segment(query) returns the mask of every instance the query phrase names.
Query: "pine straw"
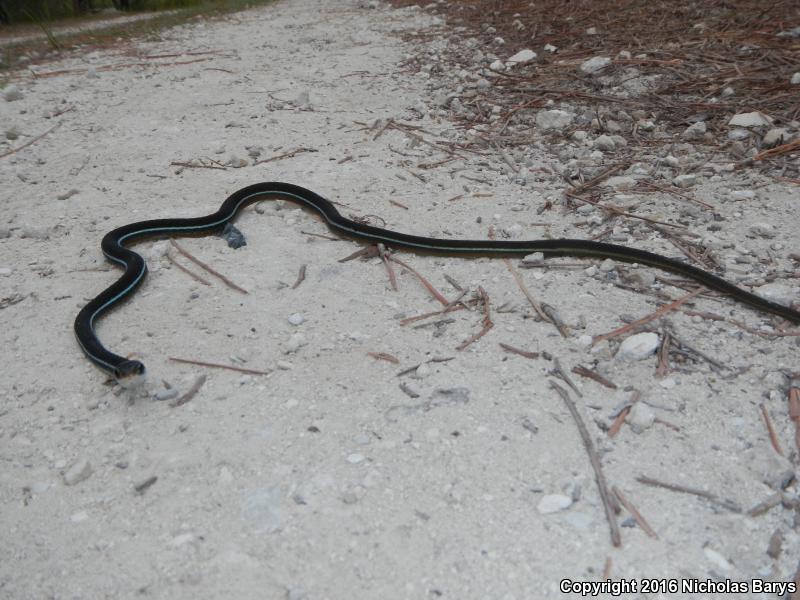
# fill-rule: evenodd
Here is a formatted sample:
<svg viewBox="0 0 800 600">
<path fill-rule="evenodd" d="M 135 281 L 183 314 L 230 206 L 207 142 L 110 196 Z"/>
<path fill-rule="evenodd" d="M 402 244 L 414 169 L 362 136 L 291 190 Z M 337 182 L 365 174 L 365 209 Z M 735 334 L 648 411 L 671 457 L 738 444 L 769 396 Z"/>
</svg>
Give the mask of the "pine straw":
<svg viewBox="0 0 800 600">
<path fill-rule="evenodd" d="M 793 73 L 800 70 L 800 39 L 777 35 L 800 25 L 800 5 L 794 0 L 768 2 L 757 0 L 582 0 L 566 3 L 560 0 L 451 0 L 427 9 L 444 15 L 449 27 L 465 27 L 459 35 L 479 39 L 479 49 L 505 59 L 525 47 L 539 54 L 535 61 L 492 76 L 493 84 L 473 105 L 478 116 L 464 126 L 487 123 L 493 103 L 504 107 L 503 117 L 509 119 L 541 109 L 549 99 L 599 111 L 625 111 L 667 126 L 667 134 L 658 135 L 634 130 L 621 132 L 633 147 L 664 143 L 693 122 L 704 120 L 710 134 L 704 142 L 720 146 L 726 143 L 727 122 L 735 113 L 760 111 L 772 117 L 776 126 L 800 118 L 800 91 L 789 82 Z M 612 64 L 595 77 L 577 69 L 582 62 L 597 55 L 612 58 Z M 470 68 L 472 50 L 444 53 L 449 69 Z M 423 38 L 443 35 L 440 27 L 414 34 Z M 396 6 L 415 5 L 416 0 L 389 0 Z M 493 124 L 493 133 L 499 133 L 508 122 Z M 559 48 L 554 54 L 543 50 L 546 43 Z M 636 87 L 625 86 L 625 80 L 639 79 Z M 632 58 L 618 58 L 622 50 L 630 52 Z M 734 94 L 722 96 L 724 88 L 731 88 Z M 500 46 L 493 42 L 498 36 L 506 41 Z M 592 26 L 597 34 L 586 33 Z"/>
</svg>

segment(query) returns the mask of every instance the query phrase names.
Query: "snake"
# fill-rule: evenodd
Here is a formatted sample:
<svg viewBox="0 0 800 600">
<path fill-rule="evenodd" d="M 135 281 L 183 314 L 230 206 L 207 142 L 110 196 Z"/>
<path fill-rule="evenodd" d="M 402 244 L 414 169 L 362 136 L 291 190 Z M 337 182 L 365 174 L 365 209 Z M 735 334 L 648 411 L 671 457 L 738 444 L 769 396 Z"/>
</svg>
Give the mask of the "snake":
<svg viewBox="0 0 800 600">
<path fill-rule="evenodd" d="M 74 322 L 74 330 L 78 343 L 89 360 L 126 387 L 137 385 L 145 376 L 145 365 L 139 360 L 126 358 L 108 350 L 99 339 L 95 327 L 98 318 L 131 296 L 144 280 L 147 273 L 147 266 L 143 257 L 125 246 L 148 237 L 202 235 L 218 232 L 227 224 L 233 222 L 242 209 L 253 202 L 265 200 L 286 200 L 317 213 L 333 233 L 359 242 L 382 243 L 387 247 L 428 254 L 477 257 L 518 257 L 536 253 L 551 256 L 597 257 L 644 265 L 689 278 L 704 286 L 760 311 L 781 317 L 795 324 L 800 324 L 800 312 L 751 293 L 716 275 L 677 259 L 622 245 L 579 239 L 493 240 L 443 239 L 407 234 L 373 226 L 344 217 L 330 201 L 309 190 L 294 184 L 278 182 L 264 182 L 251 185 L 232 193 L 215 213 L 200 217 L 145 220 L 125 225 L 112 230 L 102 238 L 101 249 L 106 258 L 124 269 L 124 273 L 80 310 Z"/>
</svg>

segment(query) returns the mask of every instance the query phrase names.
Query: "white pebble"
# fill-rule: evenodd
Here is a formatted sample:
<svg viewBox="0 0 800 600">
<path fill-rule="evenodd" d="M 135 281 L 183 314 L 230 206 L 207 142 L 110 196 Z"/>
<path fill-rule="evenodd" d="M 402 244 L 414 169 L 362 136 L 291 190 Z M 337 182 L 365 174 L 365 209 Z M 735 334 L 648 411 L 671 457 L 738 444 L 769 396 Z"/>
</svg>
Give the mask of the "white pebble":
<svg viewBox="0 0 800 600">
<path fill-rule="evenodd" d="M 9 102 L 11 102 L 22 99 L 24 97 L 21 91 L 16 86 L 12 84 L 7 87 L 3 93 L 4 99 Z"/>
<path fill-rule="evenodd" d="M 0 276 L 5 277 L 7 277 L 11 275 L 13 271 L 11 268 L 0 268 Z"/>
<path fill-rule="evenodd" d="M 537 506 L 538 512 L 542 514 L 549 514 L 559 512 L 568 508 L 572 505 L 572 500 L 569 496 L 558 494 L 551 494 L 542 497 Z"/>
<path fill-rule="evenodd" d="M 670 377 L 668 378 L 662 379 L 659 383 L 660 387 L 661 387 L 665 389 L 670 389 L 674 388 L 677 384 L 677 382 L 674 378 Z"/>
<path fill-rule="evenodd" d="M 585 73 L 590 74 L 596 73 L 608 66 L 611 62 L 611 58 L 598 56 L 583 62 L 580 66 L 580 70 Z"/>
<path fill-rule="evenodd" d="M 284 348 L 284 353 L 293 353 L 298 351 L 301 347 L 306 345 L 307 341 L 305 337 L 302 333 L 295 333 L 290 336 L 289 340 L 285 343 Z"/>
<path fill-rule="evenodd" d="M 432 373 L 432 369 L 428 363 L 423 363 L 416 368 L 414 375 L 416 378 L 421 379 L 428 376 Z"/>
<path fill-rule="evenodd" d="M 636 334 L 626 338 L 620 346 L 617 356 L 618 359 L 631 361 L 644 359 L 655 353 L 660 341 L 658 334 L 651 332 L 643 332 L 645 333 Z"/>
<path fill-rule="evenodd" d="M 348 454 L 347 461 L 351 464 L 358 464 L 364 461 L 365 460 L 365 456 L 359 453 L 353 453 L 349 455 Z"/>
<path fill-rule="evenodd" d="M 88 460 L 82 459 L 77 461 L 64 473 L 63 478 L 66 485 L 74 485 L 88 478 L 92 473 L 92 467 Z"/>
<path fill-rule="evenodd" d="M 736 190 L 730 192 L 730 199 L 737 201 L 751 200 L 756 198 L 756 192 L 752 190 Z"/>
<path fill-rule="evenodd" d="M 686 188 L 690 187 L 695 184 L 696 180 L 696 176 L 693 174 L 683 174 L 679 175 L 673 179 L 673 184 L 680 188 Z"/>
<path fill-rule="evenodd" d="M 611 259 L 607 258 L 602 261 L 598 268 L 601 272 L 605 272 L 607 273 L 613 271 L 615 268 L 615 262 Z"/>
<path fill-rule="evenodd" d="M 715 566 L 724 571 L 730 571 L 733 569 L 733 565 L 723 556 L 721 554 L 710 548 L 704 548 L 704 553 L 707 559 Z"/>
<path fill-rule="evenodd" d="M 302 314 L 298 313 L 292 313 L 288 318 L 288 322 L 292 325 L 297 326 L 303 323 L 305 319 Z"/>
<path fill-rule="evenodd" d="M 280 360 L 276 362 L 276 366 L 281 370 L 290 370 L 293 368 L 293 364 L 287 361 Z"/>
<path fill-rule="evenodd" d="M 655 420 L 656 416 L 653 410 L 647 405 L 642 402 L 636 402 L 633 406 L 627 416 L 626 421 L 634 432 L 639 434 L 652 426 Z"/>
</svg>

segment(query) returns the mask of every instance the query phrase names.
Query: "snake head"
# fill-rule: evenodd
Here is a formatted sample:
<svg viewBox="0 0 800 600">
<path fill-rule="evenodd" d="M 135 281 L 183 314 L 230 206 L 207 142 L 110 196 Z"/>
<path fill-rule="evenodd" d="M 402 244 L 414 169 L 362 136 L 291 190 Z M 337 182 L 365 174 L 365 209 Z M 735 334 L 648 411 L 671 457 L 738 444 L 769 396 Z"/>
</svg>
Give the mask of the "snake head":
<svg viewBox="0 0 800 600">
<path fill-rule="evenodd" d="M 135 360 L 127 360 L 118 365 L 114 370 L 114 376 L 118 383 L 124 388 L 128 389 L 137 387 L 144 382 L 146 370 L 142 362 Z"/>
</svg>

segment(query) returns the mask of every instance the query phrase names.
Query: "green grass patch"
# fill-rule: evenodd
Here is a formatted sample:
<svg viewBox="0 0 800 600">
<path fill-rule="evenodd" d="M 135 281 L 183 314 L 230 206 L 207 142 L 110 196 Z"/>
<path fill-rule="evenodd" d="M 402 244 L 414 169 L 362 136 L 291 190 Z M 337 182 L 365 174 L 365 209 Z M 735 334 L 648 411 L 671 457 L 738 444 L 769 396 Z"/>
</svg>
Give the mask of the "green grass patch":
<svg viewBox="0 0 800 600">
<path fill-rule="evenodd" d="M 130 0 L 131 11 L 122 12 L 106 12 L 65 19 L 55 19 L 52 13 L 37 13 L 30 9 L 31 19 L 27 24 L 9 25 L 0 25 L 0 42 L 4 36 L 29 35 L 36 32 L 31 25 L 36 24 L 39 30 L 44 31 L 44 36 L 40 34 L 36 39 L 0 46 L 0 71 L 7 71 L 20 64 L 19 59 L 23 57 L 33 58 L 37 61 L 57 54 L 64 50 L 83 48 L 98 48 L 114 46 L 123 40 L 136 38 L 159 39 L 163 30 L 201 18 L 212 18 L 260 5 L 270 4 L 275 0 Z M 107 25 L 99 29 L 85 31 L 78 33 L 59 33 L 60 27 L 71 27 L 116 17 L 120 18 L 119 24 Z M 151 18 L 126 23 L 123 17 L 127 15 L 152 13 Z M 103 5 L 103 0 L 94 0 L 93 6 Z"/>
</svg>

